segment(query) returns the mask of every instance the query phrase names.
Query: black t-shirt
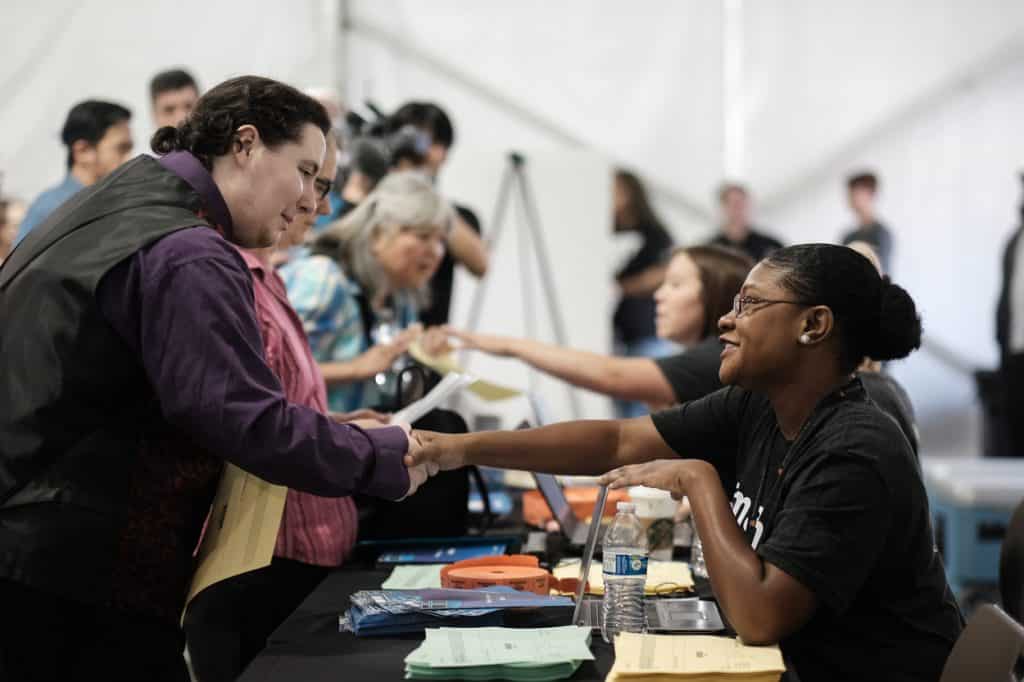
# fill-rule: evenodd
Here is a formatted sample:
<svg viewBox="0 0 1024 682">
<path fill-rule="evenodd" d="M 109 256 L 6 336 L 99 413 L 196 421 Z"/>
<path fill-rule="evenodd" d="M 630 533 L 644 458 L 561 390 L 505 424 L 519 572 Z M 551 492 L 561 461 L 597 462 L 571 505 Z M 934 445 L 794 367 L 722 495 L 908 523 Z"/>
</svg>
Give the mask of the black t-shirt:
<svg viewBox="0 0 1024 682">
<path fill-rule="evenodd" d="M 676 402 L 681 403 L 703 397 L 722 388 L 722 384 L 719 378 L 720 356 L 723 346 L 717 337 L 711 336 L 684 352 L 654 360 L 660 370 L 670 385 L 676 397 Z"/>
<path fill-rule="evenodd" d="M 655 303 L 651 294 L 641 296 L 623 296 L 618 303 L 613 319 L 616 340 L 630 342 L 655 336 Z M 616 279 L 620 280 L 640 273 L 649 268 L 664 262 L 673 246 L 673 240 L 666 230 L 660 225 L 653 223 L 639 226 L 635 231 L 641 234 L 643 241 L 641 248 L 635 252 L 616 274 Z"/>
<path fill-rule="evenodd" d="M 802 682 L 856 680 L 937 681 L 947 657 L 962 628 L 962 618 L 949 588 L 933 536 L 926 493 L 914 458 L 896 423 L 869 401 L 860 381 L 855 379 L 819 403 L 794 443 L 784 440 L 768 399 L 737 387 L 728 387 L 701 399 L 653 415 L 654 424 L 667 443 L 682 456 L 709 460 L 725 479 L 736 480 L 731 502 L 733 512 L 757 554 L 814 591 L 819 605 L 808 624 L 779 644 Z"/>
<path fill-rule="evenodd" d="M 420 312 L 419 319 L 426 326 L 442 325 L 448 323 L 454 279 L 454 273 L 455 261 L 447 250 L 437 271 L 429 283 L 430 291 L 430 304 L 428 308 Z M 481 228 L 479 220 L 473 211 L 463 206 L 453 205 L 454 208 L 471 229 L 480 234 Z"/>
<path fill-rule="evenodd" d="M 737 249 L 745 253 L 756 262 L 783 246 L 780 241 L 768 235 L 751 228 L 745 240 L 741 242 L 735 242 L 731 240 L 724 234 L 720 234 L 711 240 L 711 244 Z"/>
</svg>

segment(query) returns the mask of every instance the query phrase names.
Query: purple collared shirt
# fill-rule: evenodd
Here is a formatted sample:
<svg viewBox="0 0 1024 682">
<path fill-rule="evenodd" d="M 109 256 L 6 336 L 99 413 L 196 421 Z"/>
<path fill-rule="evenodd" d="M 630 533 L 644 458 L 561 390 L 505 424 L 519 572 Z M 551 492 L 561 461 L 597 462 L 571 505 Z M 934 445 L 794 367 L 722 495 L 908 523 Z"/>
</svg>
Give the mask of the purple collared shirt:
<svg viewBox="0 0 1024 682">
<path fill-rule="evenodd" d="M 113 268 L 102 280 L 96 294 L 101 313 L 137 354 L 154 388 L 165 418 L 205 449 L 270 482 L 322 496 L 340 496 L 359 492 L 391 499 L 401 498 L 408 491 L 409 477 L 401 458 L 409 446 L 405 434 L 398 426 L 367 431 L 355 426 L 339 424 L 313 409 L 287 402 L 278 379 L 267 365 L 255 311 L 251 274 L 235 248 L 214 229 L 201 226 L 179 230 L 144 248 Z M 161 164 L 188 182 L 202 197 L 204 215 L 227 235 L 233 232 L 228 209 L 211 176 L 192 154 L 177 151 L 162 158 Z"/>
</svg>

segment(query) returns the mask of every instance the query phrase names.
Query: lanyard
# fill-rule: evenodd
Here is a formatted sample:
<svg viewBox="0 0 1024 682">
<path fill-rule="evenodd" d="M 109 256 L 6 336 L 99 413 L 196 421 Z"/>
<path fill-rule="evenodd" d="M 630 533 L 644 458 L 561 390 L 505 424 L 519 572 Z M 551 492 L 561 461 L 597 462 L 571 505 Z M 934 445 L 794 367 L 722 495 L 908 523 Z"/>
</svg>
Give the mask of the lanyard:
<svg viewBox="0 0 1024 682">
<path fill-rule="evenodd" d="M 835 404 L 848 398 L 851 385 L 856 382 L 859 387 L 859 379 L 854 378 L 823 398 L 801 426 L 796 437 L 789 446 L 777 469 L 777 485 L 781 485 L 782 478 L 799 446 L 815 431 L 817 426 L 827 418 L 826 408 L 830 408 Z M 763 469 L 750 512 L 759 514 L 756 520 L 760 521 L 767 516 L 759 511 L 769 472 L 772 467 L 770 455 Z M 775 427 L 781 433 L 776 420 Z"/>
</svg>

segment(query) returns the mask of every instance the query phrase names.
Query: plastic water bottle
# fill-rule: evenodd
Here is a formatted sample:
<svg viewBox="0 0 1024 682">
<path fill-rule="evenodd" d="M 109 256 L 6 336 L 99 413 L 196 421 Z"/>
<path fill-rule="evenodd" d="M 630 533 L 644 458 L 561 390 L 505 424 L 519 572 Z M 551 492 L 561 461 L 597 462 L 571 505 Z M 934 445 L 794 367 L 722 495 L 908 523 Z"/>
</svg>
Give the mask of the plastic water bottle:
<svg viewBox="0 0 1024 682">
<path fill-rule="evenodd" d="M 603 579 L 604 585 L 602 635 L 606 642 L 613 642 L 616 634 L 620 632 L 643 632 L 645 628 L 644 593 L 647 572 L 648 554 L 646 536 L 642 525 L 635 513 L 635 505 L 627 502 L 618 502 L 616 516 L 605 534 L 603 544 Z"/>
</svg>

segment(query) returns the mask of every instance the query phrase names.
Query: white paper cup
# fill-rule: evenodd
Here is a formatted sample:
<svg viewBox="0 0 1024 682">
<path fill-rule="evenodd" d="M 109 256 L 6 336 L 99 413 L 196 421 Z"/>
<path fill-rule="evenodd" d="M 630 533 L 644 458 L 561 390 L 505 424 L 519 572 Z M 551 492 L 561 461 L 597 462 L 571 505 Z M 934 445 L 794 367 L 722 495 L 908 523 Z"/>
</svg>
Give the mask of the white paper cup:
<svg viewBox="0 0 1024 682">
<path fill-rule="evenodd" d="M 678 504 L 667 491 L 640 486 L 629 488 L 630 499 L 635 505 L 637 514 L 647 533 L 649 555 L 652 560 L 671 561 L 673 547 L 675 512 Z"/>
</svg>

